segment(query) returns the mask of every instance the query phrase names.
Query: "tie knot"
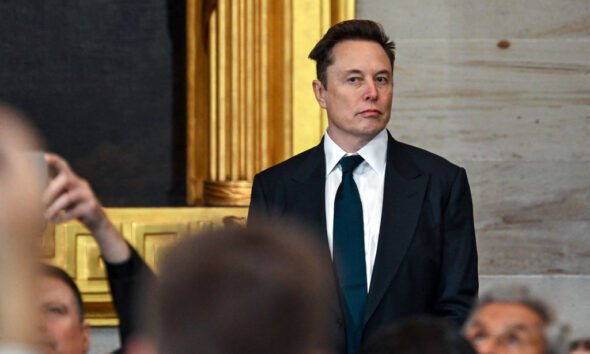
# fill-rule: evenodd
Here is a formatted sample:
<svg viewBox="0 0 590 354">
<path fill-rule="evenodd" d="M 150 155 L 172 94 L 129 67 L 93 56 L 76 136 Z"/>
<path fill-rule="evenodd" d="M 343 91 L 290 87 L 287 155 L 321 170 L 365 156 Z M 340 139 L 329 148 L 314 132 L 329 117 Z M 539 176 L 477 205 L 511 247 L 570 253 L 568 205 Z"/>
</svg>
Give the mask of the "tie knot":
<svg viewBox="0 0 590 354">
<path fill-rule="evenodd" d="M 342 158 L 339 162 L 340 165 L 342 169 L 342 173 L 348 173 L 354 171 L 354 170 L 358 165 L 364 161 L 364 159 L 359 155 L 354 155 L 350 156 L 347 156 Z"/>
</svg>

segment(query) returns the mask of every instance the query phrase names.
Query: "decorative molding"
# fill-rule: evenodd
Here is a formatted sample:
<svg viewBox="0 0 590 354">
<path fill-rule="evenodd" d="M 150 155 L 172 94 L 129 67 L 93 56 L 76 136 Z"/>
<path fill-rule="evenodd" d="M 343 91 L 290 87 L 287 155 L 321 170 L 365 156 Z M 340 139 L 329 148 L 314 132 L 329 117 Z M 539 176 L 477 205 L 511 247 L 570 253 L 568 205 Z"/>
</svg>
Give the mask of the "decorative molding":
<svg viewBox="0 0 590 354">
<path fill-rule="evenodd" d="M 243 180 L 241 181 L 205 181 L 205 186 L 204 190 L 205 200 L 208 205 L 245 206 L 249 205 L 252 182 Z"/>
<path fill-rule="evenodd" d="M 123 236 L 137 251 L 151 268 L 157 271 L 165 250 L 182 238 L 198 232 L 228 223 L 244 223 L 248 208 L 202 208 L 115 208 L 107 209 L 107 214 L 121 232 Z M 119 324 L 113 308 L 103 262 L 97 245 L 90 233 L 83 225 L 77 222 L 70 222 L 52 227 L 54 232 L 46 233 L 43 240 L 44 244 L 49 244 L 48 239 L 55 239 L 53 253 L 46 253 L 46 261 L 62 268 L 75 280 L 83 296 L 86 317 L 92 326 L 113 326 Z"/>
</svg>

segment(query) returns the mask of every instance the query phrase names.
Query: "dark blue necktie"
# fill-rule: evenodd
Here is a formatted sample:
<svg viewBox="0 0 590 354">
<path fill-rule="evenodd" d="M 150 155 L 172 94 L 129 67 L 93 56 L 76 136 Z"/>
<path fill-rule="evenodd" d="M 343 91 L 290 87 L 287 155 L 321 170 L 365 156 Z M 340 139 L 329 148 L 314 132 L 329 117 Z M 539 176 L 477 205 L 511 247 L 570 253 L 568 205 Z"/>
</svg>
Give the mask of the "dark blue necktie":
<svg viewBox="0 0 590 354">
<path fill-rule="evenodd" d="M 346 305 L 346 316 L 347 354 L 353 354 L 358 353 L 362 336 L 363 318 L 367 297 L 367 286 L 365 257 L 363 211 L 359 192 L 353 177 L 353 171 L 363 160 L 362 156 L 355 155 L 342 158 L 339 163 L 342 169 L 342 181 L 337 191 L 334 206 L 333 245 L 333 260 Z"/>
</svg>

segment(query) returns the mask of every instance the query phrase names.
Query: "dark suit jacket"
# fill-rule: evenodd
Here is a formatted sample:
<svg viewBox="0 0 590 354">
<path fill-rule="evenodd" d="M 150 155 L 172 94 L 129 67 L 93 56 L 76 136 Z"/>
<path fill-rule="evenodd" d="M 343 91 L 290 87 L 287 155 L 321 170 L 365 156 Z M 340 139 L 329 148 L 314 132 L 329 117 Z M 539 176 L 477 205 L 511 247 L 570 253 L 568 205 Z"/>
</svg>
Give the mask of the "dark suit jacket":
<svg viewBox="0 0 590 354">
<path fill-rule="evenodd" d="M 459 325 L 463 323 L 478 292 L 477 256 L 471 196 L 465 170 L 430 152 L 396 141 L 389 135 L 382 215 L 378 247 L 366 308 L 363 342 L 381 328 L 408 317 L 418 315 L 432 315 L 447 318 Z M 248 223 L 262 223 L 268 218 L 296 220 L 319 233 L 326 257 L 330 257 L 326 233 L 325 210 L 325 158 L 323 143 L 255 176 L 253 187 Z M 337 287 L 335 291 L 334 348 L 337 353 L 344 353 L 345 337 L 341 307 L 337 304 L 341 295 Z"/>
<path fill-rule="evenodd" d="M 119 333 L 122 349 L 117 349 L 112 353 L 121 353 L 130 338 L 140 329 L 139 318 L 139 314 L 141 310 L 141 291 L 147 289 L 150 284 L 156 281 L 155 275 L 131 245 L 129 245 L 130 251 L 130 258 L 122 263 L 116 264 L 109 263 L 105 261 L 108 281 L 114 306 L 119 319 Z"/>
</svg>

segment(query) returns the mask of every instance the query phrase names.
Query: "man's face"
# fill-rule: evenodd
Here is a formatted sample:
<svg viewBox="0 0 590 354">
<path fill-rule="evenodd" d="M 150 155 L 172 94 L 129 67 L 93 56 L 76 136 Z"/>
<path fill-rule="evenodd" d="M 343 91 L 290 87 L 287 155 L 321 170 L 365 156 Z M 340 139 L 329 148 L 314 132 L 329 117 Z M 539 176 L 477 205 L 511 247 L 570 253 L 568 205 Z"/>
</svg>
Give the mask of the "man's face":
<svg viewBox="0 0 590 354">
<path fill-rule="evenodd" d="M 85 322 L 80 322 L 79 318 L 79 314 L 74 294 L 70 288 L 60 280 L 53 277 L 46 276 L 42 276 L 41 281 L 40 304 L 43 317 L 42 334 L 45 354 L 53 353 L 72 354 L 84 354 L 88 351 L 89 345 L 89 325 Z"/>
<path fill-rule="evenodd" d="M 526 354 L 541 354 L 545 352 L 545 342 L 543 333 L 544 323 L 541 317 L 529 308 L 518 303 L 491 303 L 480 309 L 466 328 L 465 335 L 479 354 L 503 353 Z"/>
<path fill-rule="evenodd" d="M 576 349 L 570 352 L 570 354 L 590 354 L 590 349 L 578 348 L 580 349 Z"/>
<path fill-rule="evenodd" d="M 0 216 L 3 227 L 10 228 L 7 232 L 22 235 L 28 235 L 18 240 L 25 242 L 33 251 L 39 242 L 38 237 L 43 231 L 45 227 L 45 221 L 43 217 L 43 206 L 41 200 L 44 185 L 40 182 L 44 179 L 41 176 L 43 163 L 41 154 L 33 154 L 25 152 L 32 150 L 36 146 L 32 139 L 16 129 L 12 129 L 15 122 L 5 121 L 0 110 L 0 126 L 7 125 L 6 130 L 0 134 L 0 195 L 2 199 L 0 206 Z"/>
<path fill-rule="evenodd" d="M 328 134 L 340 147 L 352 146 L 356 149 L 360 148 L 386 127 L 390 117 L 393 92 L 393 73 L 389 59 L 384 49 L 377 42 L 362 40 L 346 40 L 335 45 L 332 50 L 332 64 L 328 66 L 326 73 L 326 87 L 316 79 L 313 83 L 314 92 L 321 107 L 326 109 L 329 123 Z"/>
</svg>

